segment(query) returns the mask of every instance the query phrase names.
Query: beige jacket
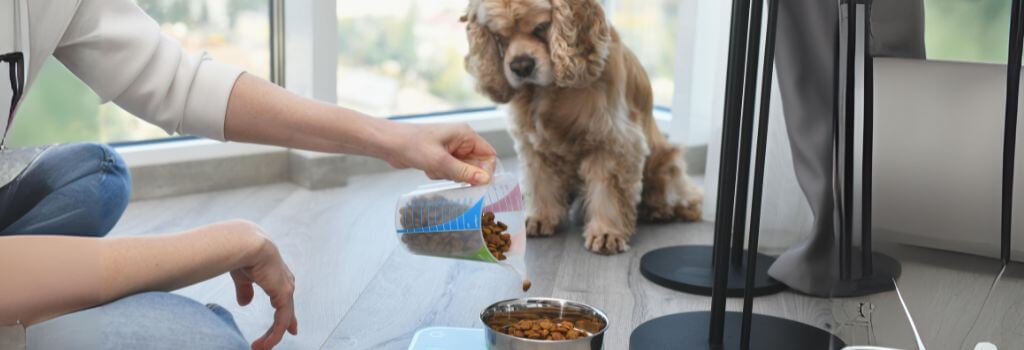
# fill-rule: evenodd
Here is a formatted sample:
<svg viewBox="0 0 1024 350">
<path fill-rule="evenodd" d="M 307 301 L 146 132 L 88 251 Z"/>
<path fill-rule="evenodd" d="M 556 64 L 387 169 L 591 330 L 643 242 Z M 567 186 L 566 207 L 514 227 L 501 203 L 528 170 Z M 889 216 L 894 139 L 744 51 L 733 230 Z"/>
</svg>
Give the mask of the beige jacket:
<svg viewBox="0 0 1024 350">
<path fill-rule="evenodd" d="M 224 140 L 224 121 L 229 95 L 236 79 L 242 73 L 241 69 L 212 61 L 206 53 L 190 55 L 174 40 L 162 34 L 159 25 L 130 0 L 0 0 L 0 54 L 15 51 L 25 52 L 26 60 L 26 90 L 30 89 L 45 60 L 52 55 L 100 96 L 103 102 L 112 101 L 129 112 L 171 133 L 196 135 L 219 140 Z M 8 64 L 0 65 L 0 108 L 0 124 L 0 133 L 7 129 L 11 87 L 7 80 Z M 51 96 L 53 103 L 60 103 L 61 96 Z"/>
</svg>

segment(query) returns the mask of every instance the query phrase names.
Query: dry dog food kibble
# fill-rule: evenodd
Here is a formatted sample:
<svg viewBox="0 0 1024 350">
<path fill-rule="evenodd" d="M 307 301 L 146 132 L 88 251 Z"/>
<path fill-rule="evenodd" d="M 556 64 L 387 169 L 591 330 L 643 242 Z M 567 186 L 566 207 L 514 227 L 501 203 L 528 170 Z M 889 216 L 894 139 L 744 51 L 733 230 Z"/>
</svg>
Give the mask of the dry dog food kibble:
<svg viewBox="0 0 1024 350">
<path fill-rule="evenodd" d="M 400 209 L 400 223 L 403 228 L 417 228 L 441 224 L 455 218 L 470 207 L 447 199 L 442 196 L 430 196 L 428 197 L 418 197 L 413 199 Z"/>
<path fill-rule="evenodd" d="M 506 260 L 504 253 L 509 251 L 511 244 L 511 235 L 503 232 L 508 231 L 508 226 L 500 221 L 496 221 L 494 213 L 490 212 L 485 212 L 482 217 L 482 227 L 483 237 L 489 250 L 493 256 L 499 260 Z"/>
<path fill-rule="evenodd" d="M 572 340 L 580 338 L 584 338 L 601 331 L 606 327 L 606 322 L 592 315 L 562 310 L 555 308 L 544 307 L 492 314 L 484 320 L 486 325 L 494 331 L 516 337 L 540 340 Z"/>
<path fill-rule="evenodd" d="M 405 234 L 400 237 L 410 250 L 417 254 L 448 257 L 457 256 L 471 256 L 479 250 L 481 234 L 477 231 L 451 231 L 447 232 L 434 232 L 427 234 Z M 466 206 L 437 196 L 416 198 L 400 209 L 400 220 L 403 228 L 415 228 L 439 225 L 453 219 L 470 208 Z M 495 213 L 486 211 L 481 218 L 482 235 L 483 241 L 491 254 L 499 261 L 508 259 L 504 254 L 510 250 L 512 241 L 506 224 L 496 220 Z"/>
<path fill-rule="evenodd" d="M 572 340 L 589 336 L 591 334 L 585 330 L 581 329 L 586 321 L 577 319 L 576 323 L 566 320 L 553 320 L 549 318 L 542 318 L 540 319 L 525 319 L 509 324 L 502 326 L 494 324 L 488 325 L 495 331 L 522 338 L 542 340 Z"/>
</svg>

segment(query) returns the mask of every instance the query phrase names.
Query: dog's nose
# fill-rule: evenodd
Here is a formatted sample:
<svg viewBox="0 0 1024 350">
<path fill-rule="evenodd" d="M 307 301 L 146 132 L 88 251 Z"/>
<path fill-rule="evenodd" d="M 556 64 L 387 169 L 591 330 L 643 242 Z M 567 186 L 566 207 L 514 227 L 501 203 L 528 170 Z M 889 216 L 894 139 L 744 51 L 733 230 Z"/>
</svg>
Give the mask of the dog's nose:
<svg viewBox="0 0 1024 350">
<path fill-rule="evenodd" d="M 522 78 L 525 78 L 529 76 L 533 73 L 535 66 L 535 60 L 531 57 L 525 55 L 521 55 L 514 58 L 510 64 L 511 70 L 517 75 Z"/>
</svg>

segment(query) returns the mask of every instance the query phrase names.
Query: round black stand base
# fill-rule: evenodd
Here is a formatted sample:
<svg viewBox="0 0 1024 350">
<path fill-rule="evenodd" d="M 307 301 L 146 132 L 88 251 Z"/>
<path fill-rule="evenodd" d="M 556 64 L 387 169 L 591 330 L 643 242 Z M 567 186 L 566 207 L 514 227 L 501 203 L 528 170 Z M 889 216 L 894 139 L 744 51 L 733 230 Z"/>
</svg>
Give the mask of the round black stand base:
<svg viewBox="0 0 1024 350">
<path fill-rule="evenodd" d="M 837 281 L 833 288 L 831 297 L 857 297 L 870 295 L 893 290 L 895 289 L 894 279 L 897 279 L 901 273 L 901 265 L 897 260 L 887 255 L 876 253 L 872 254 L 873 273 L 869 276 L 862 277 L 861 250 L 854 247 L 852 256 L 854 257 L 851 267 L 853 279 L 848 281 Z"/>
<path fill-rule="evenodd" d="M 629 350 L 703 350 L 707 349 L 724 350 L 740 349 L 741 312 L 726 312 L 724 343 L 722 347 L 713 347 L 708 344 L 709 324 L 710 312 L 691 312 L 665 316 L 645 322 L 635 329 L 630 338 Z M 808 325 L 776 317 L 752 314 L 750 350 L 841 350 L 845 345 L 842 341 L 828 332 Z"/>
<path fill-rule="evenodd" d="M 641 260 L 640 271 L 645 278 L 665 287 L 691 294 L 710 296 L 712 292 L 713 277 L 712 260 L 713 251 L 711 246 L 676 246 L 654 250 L 644 255 Z M 758 254 L 753 291 L 753 296 L 761 296 L 773 294 L 785 290 L 786 286 L 768 276 L 767 271 L 775 259 L 766 255 Z M 745 251 L 742 263 L 738 265 L 730 261 L 729 266 L 729 276 L 726 295 L 730 297 L 742 297 L 744 291 L 747 261 Z"/>
</svg>

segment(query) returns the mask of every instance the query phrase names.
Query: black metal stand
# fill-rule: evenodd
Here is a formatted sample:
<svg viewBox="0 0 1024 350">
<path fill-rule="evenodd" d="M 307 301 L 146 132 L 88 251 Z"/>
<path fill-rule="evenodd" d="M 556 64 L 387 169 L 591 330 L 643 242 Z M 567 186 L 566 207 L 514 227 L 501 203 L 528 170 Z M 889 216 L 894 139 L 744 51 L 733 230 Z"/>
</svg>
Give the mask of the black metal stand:
<svg viewBox="0 0 1024 350">
<path fill-rule="evenodd" d="M 1024 9 L 1021 4 L 1021 0 L 1013 0 L 1012 4 L 1011 13 L 1007 77 L 1007 88 L 1003 154 L 1002 195 L 1001 228 L 1001 259 L 1004 265 L 1008 264 L 1011 260 L 1011 238 L 1012 216 L 1013 186 L 1018 108 L 1020 88 L 1022 53 L 1024 49 L 1024 28 L 1021 24 L 1022 17 L 1024 17 Z"/>
<path fill-rule="evenodd" d="M 735 127 L 741 120 L 740 100 L 745 96 L 748 107 L 754 104 L 754 88 L 742 89 L 744 60 L 744 45 L 748 39 L 746 33 L 751 32 L 749 39 L 755 59 L 746 61 L 746 65 L 755 64 L 753 71 L 747 66 L 747 81 L 756 80 L 756 53 L 760 40 L 761 13 L 764 5 L 759 1 L 751 13 L 752 0 L 734 0 L 733 5 L 722 142 L 721 168 L 716 213 L 711 294 L 712 303 L 710 312 L 698 312 L 669 315 L 646 322 L 635 329 L 630 338 L 630 349 L 638 350 L 693 349 L 777 349 L 800 350 L 839 349 L 845 345 L 828 332 L 805 324 L 779 318 L 752 314 L 755 272 L 759 270 L 758 242 L 768 120 L 776 30 L 778 19 L 778 0 L 769 0 L 768 25 L 761 86 L 759 124 L 750 216 L 750 230 L 746 260 L 736 257 L 736 247 L 742 248 L 742 238 L 736 242 L 734 234 L 742 234 L 744 227 L 735 225 L 742 222 L 734 216 L 747 216 L 746 199 L 746 186 L 732 186 L 750 180 L 749 165 L 737 169 L 740 130 Z M 744 304 L 743 313 L 726 312 L 727 283 L 734 265 L 745 266 Z M 650 267 L 659 264 L 658 258 L 680 250 L 660 250 L 644 257 Z M 753 130 L 753 107 L 742 116 L 743 125 Z M 743 152 L 750 152 L 748 142 Z M 749 162 L 749 154 L 742 158 Z"/>
<path fill-rule="evenodd" d="M 836 110 L 836 126 L 842 125 L 842 162 L 841 183 L 840 199 L 839 280 L 833 284 L 831 297 L 851 297 L 864 296 L 893 290 L 896 285 L 892 282 L 901 275 L 901 265 L 897 260 L 883 254 L 872 252 L 872 220 L 873 132 L 873 62 L 870 46 L 870 32 L 871 0 L 848 0 L 842 0 L 848 13 L 845 94 L 845 108 L 843 113 Z M 856 66 L 857 4 L 863 4 L 865 9 L 864 32 L 864 82 L 862 178 L 861 243 L 858 249 L 853 243 L 854 201 L 854 169 L 855 115 L 856 109 L 855 92 Z M 835 63 L 839 67 L 839 54 Z M 842 123 L 837 119 L 842 114 Z"/>
<path fill-rule="evenodd" d="M 833 285 L 830 297 L 841 298 L 859 297 L 894 290 L 895 286 L 892 280 L 901 274 L 901 265 L 897 260 L 887 255 L 873 252 L 869 258 L 859 258 L 861 264 L 853 263 L 850 271 L 852 276 L 858 276 L 853 278 L 839 280 Z M 851 249 L 851 257 L 862 256 L 864 251 L 856 247 Z M 873 265 L 870 272 L 866 272 L 863 267 L 868 264 Z"/>
<path fill-rule="evenodd" d="M 647 253 L 641 258 L 640 269 L 642 275 L 649 280 L 664 287 L 691 294 L 708 296 L 712 294 L 713 280 L 713 246 L 675 246 L 654 250 Z M 768 276 L 767 271 L 776 258 L 758 253 L 754 274 L 755 278 L 751 286 L 755 296 L 763 296 L 777 293 L 786 290 L 786 286 Z M 744 256 L 745 250 L 741 250 L 738 256 L 742 259 L 738 265 L 734 260 L 726 266 L 729 270 L 725 293 L 727 297 L 741 297 L 747 284 L 744 277 L 748 267 L 747 260 Z"/>
<path fill-rule="evenodd" d="M 738 46 L 729 48 L 743 50 L 741 45 L 746 44 L 745 71 L 736 66 L 736 71 L 730 71 L 742 85 L 734 82 L 727 89 L 731 93 L 735 90 L 737 96 L 742 96 L 742 103 L 732 106 L 738 114 L 742 106 L 742 116 L 735 125 L 740 126 L 728 132 L 739 131 L 739 163 L 733 160 L 737 177 L 732 182 L 720 182 L 719 186 L 734 186 L 734 202 L 731 209 L 735 212 L 746 213 L 752 139 L 754 128 L 753 124 L 760 45 L 762 10 L 757 6 L 748 18 L 750 24 L 741 36 L 739 43 L 729 43 Z M 640 270 L 643 276 L 655 283 L 671 289 L 697 295 L 712 295 L 713 269 L 716 252 L 713 246 L 677 246 L 652 251 L 642 256 Z M 729 230 L 731 249 L 725 295 L 729 297 L 743 296 L 746 281 L 741 277 L 747 274 L 748 265 L 755 275 L 753 282 L 753 292 L 755 296 L 771 295 L 785 290 L 786 286 L 768 276 L 767 271 L 775 259 L 766 255 L 758 254 L 758 264 L 749 264 L 745 258 L 744 241 L 747 226 L 746 215 L 732 215 L 731 226 L 723 225 Z M 730 56 L 730 64 L 736 61 L 742 64 L 744 54 L 739 52 L 736 57 Z M 729 155 L 735 159 L 736 150 L 730 149 Z M 723 165 L 721 171 L 727 171 Z"/>
<path fill-rule="evenodd" d="M 733 312 L 726 313 L 725 326 L 726 332 L 721 345 L 711 345 L 708 341 L 708 312 L 694 312 L 669 315 L 646 322 L 634 330 L 630 338 L 630 349 L 668 350 L 672 349 L 687 350 L 712 350 L 735 349 L 768 350 L 812 350 L 842 349 L 844 345 L 840 340 L 824 330 L 783 319 L 764 315 L 752 315 L 752 327 L 749 335 L 750 347 L 740 347 L 744 337 L 740 333 L 742 317 L 741 313 Z"/>
</svg>

